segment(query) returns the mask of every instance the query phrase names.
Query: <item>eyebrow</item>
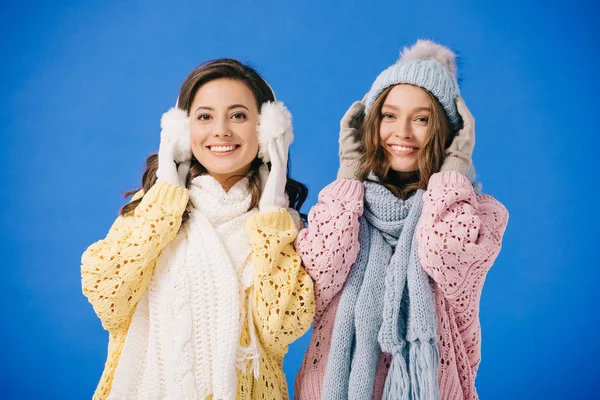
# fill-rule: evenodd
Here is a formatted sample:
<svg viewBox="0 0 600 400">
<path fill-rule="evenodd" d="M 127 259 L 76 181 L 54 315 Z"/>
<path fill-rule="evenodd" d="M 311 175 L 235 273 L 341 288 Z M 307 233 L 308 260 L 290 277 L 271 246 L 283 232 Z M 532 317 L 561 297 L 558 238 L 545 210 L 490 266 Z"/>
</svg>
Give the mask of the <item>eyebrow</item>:
<svg viewBox="0 0 600 400">
<path fill-rule="evenodd" d="M 430 107 L 419 107 L 411 111 L 413 112 L 428 111 L 429 111 L 430 113 L 431 109 Z M 382 109 L 387 107 L 390 108 L 397 110 L 399 110 L 399 108 L 393 105 L 389 104 L 384 104 L 382 107 Z"/>
<path fill-rule="evenodd" d="M 248 107 L 245 106 L 241 104 L 235 104 L 228 107 L 228 110 L 236 109 L 237 108 L 241 108 L 245 109 L 249 111 Z M 194 111 L 196 112 L 199 110 L 207 110 L 214 111 L 214 108 L 206 106 L 200 106 Z"/>
</svg>

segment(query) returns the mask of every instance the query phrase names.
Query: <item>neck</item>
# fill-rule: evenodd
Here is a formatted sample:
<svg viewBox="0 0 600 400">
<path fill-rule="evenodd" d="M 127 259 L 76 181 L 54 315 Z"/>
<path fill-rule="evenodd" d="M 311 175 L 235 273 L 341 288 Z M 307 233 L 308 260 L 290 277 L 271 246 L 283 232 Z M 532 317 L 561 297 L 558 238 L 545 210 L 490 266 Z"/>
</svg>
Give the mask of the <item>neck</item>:
<svg viewBox="0 0 600 400">
<path fill-rule="evenodd" d="M 387 175 L 390 183 L 400 188 L 406 185 L 414 182 L 419 179 L 419 172 L 418 170 L 407 172 L 391 170 L 391 168 Z"/>
<path fill-rule="evenodd" d="M 250 166 L 247 166 L 231 173 L 221 174 L 208 171 L 210 175 L 221 184 L 222 188 L 227 192 L 237 183 L 246 176 L 250 169 Z"/>
<path fill-rule="evenodd" d="M 237 183 L 242 179 L 244 178 L 244 175 L 228 175 L 214 174 L 210 174 L 213 178 L 219 182 L 224 190 L 227 192 Z"/>
</svg>

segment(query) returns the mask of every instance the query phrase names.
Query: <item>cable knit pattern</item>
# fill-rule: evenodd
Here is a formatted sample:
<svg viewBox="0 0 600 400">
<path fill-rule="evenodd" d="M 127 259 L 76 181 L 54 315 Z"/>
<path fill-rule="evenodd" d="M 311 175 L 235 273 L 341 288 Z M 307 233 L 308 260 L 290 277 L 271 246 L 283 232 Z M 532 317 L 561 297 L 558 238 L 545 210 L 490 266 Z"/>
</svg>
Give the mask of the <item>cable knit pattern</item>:
<svg viewBox="0 0 600 400">
<path fill-rule="evenodd" d="M 352 265 L 356 259 L 359 249 L 358 237 L 359 227 L 358 219 L 362 215 L 364 190 L 362 183 L 356 180 L 345 179 L 334 181 L 320 192 L 318 204 L 313 207 L 309 214 L 309 226 L 300 232 L 296 241 L 296 247 L 302 258 L 307 271 L 314 281 L 316 310 L 311 341 L 295 382 L 295 398 L 301 400 L 307 399 L 320 400 L 322 391 L 334 320 L 342 288 Z M 387 368 L 389 368 L 389 357 L 380 356 L 376 382 L 375 395 L 381 396 Z"/>
<path fill-rule="evenodd" d="M 201 272 L 182 266 L 187 272 L 187 279 L 182 278 L 175 264 L 156 262 L 157 258 L 171 259 L 186 258 L 188 247 L 182 244 L 186 239 L 187 224 L 194 225 L 193 216 L 178 234 L 182 214 L 188 199 L 187 190 L 159 181 L 146 195 L 133 214 L 118 218 L 107 237 L 91 246 L 82 257 L 82 279 L 84 291 L 110 334 L 107 362 L 94 399 L 105 399 L 111 391 L 116 369 L 128 385 L 140 388 L 138 398 L 172 398 L 195 399 L 201 397 L 197 378 L 206 371 L 198 368 L 202 361 L 220 365 L 222 358 L 204 349 L 203 344 L 213 345 L 230 332 L 216 329 L 203 340 L 188 340 L 201 324 L 211 324 L 213 316 L 220 313 L 211 302 L 200 303 L 197 298 L 205 296 L 212 279 L 205 281 L 194 275 Z M 244 223 L 248 228 L 248 248 L 256 251 L 252 256 L 232 237 L 227 236 L 226 221 L 211 220 L 222 239 L 222 249 L 233 265 L 254 265 L 254 269 L 238 268 L 235 277 L 247 288 L 231 299 L 235 304 L 239 299 L 245 306 L 235 316 L 243 319 L 230 356 L 240 355 L 235 349 L 251 348 L 253 330 L 271 328 L 257 335 L 264 350 L 260 355 L 258 379 L 253 377 L 253 369 L 241 370 L 235 368 L 236 363 L 227 362 L 227 369 L 238 382 L 233 392 L 214 398 L 259 399 L 288 399 L 282 366 L 283 356 L 287 351 L 287 345 L 307 331 L 314 314 L 312 282 L 300 264 L 300 258 L 291 245 L 297 230 L 288 212 L 282 209 L 239 220 L 234 223 L 238 232 L 245 232 Z M 128 276 L 128 267 L 137 272 L 137 281 L 127 282 L 130 288 L 123 299 L 111 286 L 96 286 L 97 280 L 115 280 L 115 275 Z M 136 341 L 127 333 L 135 323 L 148 330 L 147 340 Z M 151 315 L 166 312 L 173 312 L 173 318 L 157 325 Z M 177 299 L 171 303 L 151 301 L 162 296 Z M 270 316 L 278 302 L 282 318 Z M 126 338 L 131 349 L 130 358 L 123 351 Z M 141 378 L 131 372 L 141 369 L 147 371 Z M 215 299 L 225 302 L 217 290 L 213 290 Z M 209 257 L 219 257 L 218 251 L 211 251 Z M 172 296 L 172 292 L 182 292 L 183 296 Z M 266 238 L 256 231 L 269 232 Z M 179 356 L 168 357 L 171 350 Z M 169 392 L 170 387 L 176 387 L 175 392 Z M 130 255 L 134 250 L 137 260 Z M 274 282 L 267 288 L 261 286 Z"/>
<path fill-rule="evenodd" d="M 424 196 L 423 214 L 418 227 L 419 255 L 423 268 L 435 280 L 438 324 L 438 345 L 441 361 L 438 379 L 442 400 L 478 399 L 474 379 L 480 362 L 481 336 L 479 317 L 479 305 L 483 284 L 487 273 L 500 251 L 502 238 L 508 222 L 508 213 L 505 207 L 489 195 L 477 195 L 466 177 L 456 172 L 435 173 L 430 179 L 428 189 Z"/>
<path fill-rule="evenodd" d="M 244 230 L 245 220 L 257 210 L 247 211 L 251 201 L 247 179 L 241 179 L 227 193 L 211 175 L 201 175 L 192 181 L 189 191 L 193 206 L 190 218 L 179 232 L 175 241 L 171 242 L 159 257 L 153 279 L 143 299 L 149 306 L 136 309 L 126 340 L 109 399 L 179 398 L 186 399 L 205 398 L 212 394 L 217 399 L 235 399 L 237 387 L 236 362 L 243 320 L 247 289 L 252 285 L 251 275 L 253 267 L 250 258 L 251 249 Z M 146 362 L 141 362 L 140 354 L 146 354 Z"/>
<path fill-rule="evenodd" d="M 105 399 L 110 391 L 114 374 L 123 346 L 132 316 L 140 299 L 144 294 L 152 278 L 156 260 L 161 251 L 176 235 L 181 224 L 181 217 L 188 201 L 188 192 L 179 186 L 159 181 L 146 194 L 134 212 L 126 216 L 118 217 L 105 238 L 89 246 L 82 256 L 82 264 L 81 271 L 83 292 L 91 303 L 103 326 L 109 333 L 108 355 L 103 373 L 93 399 Z M 133 198 L 137 199 L 143 195 L 140 191 Z"/>
</svg>

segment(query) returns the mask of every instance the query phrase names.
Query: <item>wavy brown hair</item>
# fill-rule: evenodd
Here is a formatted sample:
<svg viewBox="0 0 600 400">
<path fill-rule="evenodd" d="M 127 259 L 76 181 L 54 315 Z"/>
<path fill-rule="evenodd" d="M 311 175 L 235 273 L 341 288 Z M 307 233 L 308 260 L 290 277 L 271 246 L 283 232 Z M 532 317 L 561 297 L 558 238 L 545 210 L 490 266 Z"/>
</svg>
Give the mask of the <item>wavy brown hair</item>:
<svg viewBox="0 0 600 400">
<path fill-rule="evenodd" d="M 371 173 L 385 186 L 398 197 L 404 199 L 418 189 L 426 189 L 430 178 L 434 173 L 439 172 L 444 158 L 444 151 L 450 144 L 454 135 L 449 121 L 443 108 L 435 96 L 425 89 L 431 101 L 431 115 L 429 119 L 429 126 L 425 142 L 418 155 L 418 169 L 412 172 L 400 173 L 392 170 L 388 154 L 381 145 L 380 132 L 382 117 L 382 108 L 389 93 L 393 86 L 384 90 L 365 117 L 359 129 L 359 135 L 361 139 L 362 155 L 360 164 L 359 175 L 361 180 L 368 180 Z"/>
<path fill-rule="evenodd" d="M 252 68 L 234 59 L 226 58 L 205 62 L 191 72 L 182 84 L 179 95 L 177 106 L 188 113 L 197 90 L 203 85 L 216 79 L 227 78 L 237 80 L 245 84 L 252 91 L 259 111 L 263 103 L 275 100 L 274 94 L 265 80 Z M 290 163 L 288 158 L 288 175 L 285 190 L 289 199 L 289 206 L 299 212 L 308 195 L 308 190 L 305 185 L 289 177 Z M 145 194 L 154 185 L 157 179 L 156 174 L 158 167 L 158 156 L 155 152 L 147 157 L 145 170 L 142 176 L 141 188 L 125 193 L 126 198 L 141 190 Z M 251 163 L 250 170 L 247 175 L 252 198 L 249 210 L 259 205 L 262 183 L 258 170 L 263 161 L 257 157 Z M 194 178 L 208 173 L 205 167 L 200 164 L 196 158 L 192 155 L 190 171 L 186 179 L 186 188 Z M 134 210 L 142 200 L 143 195 L 120 208 L 120 215 L 124 215 Z M 188 219 L 192 203 L 188 203 L 188 207 L 182 216 L 184 221 Z M 267 162 L 269 170 L 272 166 Z M 305 220 L 305 215 L 301 214 Z"/>
</svg>

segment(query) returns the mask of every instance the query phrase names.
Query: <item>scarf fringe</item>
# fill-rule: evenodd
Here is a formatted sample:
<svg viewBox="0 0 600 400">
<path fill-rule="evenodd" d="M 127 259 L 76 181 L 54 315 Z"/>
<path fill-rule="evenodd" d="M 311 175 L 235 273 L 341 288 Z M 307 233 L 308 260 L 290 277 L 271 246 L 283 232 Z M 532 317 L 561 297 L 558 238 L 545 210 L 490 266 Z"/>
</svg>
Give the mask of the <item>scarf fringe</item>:
<svg viewBox="0 0 600 400">
<path fill-rule="evenodd" d="M 401 352 L 404 346 L 399 344 L 393 352 L 391 364 L 385 382 L 383 393 L 382 400 L 409 400 L 410 387 L 409 376 L 407 366 Z"/>
<path fill-rule="evenodd" d="M 247 299 L 248 309 L 248 329 L 250 337 L 250 343 L 247 347 L 239 346 L 237 354 L 236 365 L 237 369 L 245 373 L 248 369 L 248 364 L 251 363 L 252 367 L 252 371 L 255 379 L 259 379 L 260 369 L 260 357 L 262 353 L 262 348 L 259 342 L 253 320 L 253 311 L 252 302 L 254 289 L 252 286 L 249 291 Z M 245 318 L 243 310 L 242 312 L 242 320 Z"/>
<path fill-rule="evenodd" d="M 409 343 L 409 365 L 412 399 L 432 400 L 439 399 L 439 393 L 437 379 L 438 374 L 439 356 L 437 346 L 430 341 L 417 341 Z"/>
</svg>

